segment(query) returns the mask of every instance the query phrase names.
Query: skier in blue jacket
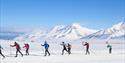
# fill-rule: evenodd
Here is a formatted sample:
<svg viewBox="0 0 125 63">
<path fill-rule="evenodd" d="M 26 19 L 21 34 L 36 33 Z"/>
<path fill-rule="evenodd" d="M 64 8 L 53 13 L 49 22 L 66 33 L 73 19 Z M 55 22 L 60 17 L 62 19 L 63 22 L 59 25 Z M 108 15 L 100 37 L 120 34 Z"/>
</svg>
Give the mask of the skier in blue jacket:
<svg viewBox="0 0 125 63">
<path fill-rule="evenodd" d="M 44 45 L 40 45 L 43 46 L 44 46 L 45 50 L 45 55 L 44 56 L 48 55 L 47 54 L 47 52 L 50 57 L 50 54 L 48 50 L 49 46 L 50 45 L 46 42 L 48 41 L 45 41 Z"/>
</svg>

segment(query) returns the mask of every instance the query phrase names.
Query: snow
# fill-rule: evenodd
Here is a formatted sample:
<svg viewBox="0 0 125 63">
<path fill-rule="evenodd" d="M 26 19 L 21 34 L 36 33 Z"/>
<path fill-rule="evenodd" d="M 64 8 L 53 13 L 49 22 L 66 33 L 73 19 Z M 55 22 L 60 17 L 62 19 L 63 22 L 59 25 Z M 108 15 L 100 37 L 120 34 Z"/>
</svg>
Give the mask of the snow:
<svg viewBox="0 0 125 63">
<path fill-rule="evenodd" d="M 97 30 L 90 29 L 85 27 L 83 27 L 79 24 L 78 23 L 74 23 L 70 25 L 58 25 L 52 28 L 51 30 L 47 31 L 46 32 L 48 33 L 44 33 L 43 30 L 43 29 L 35 31 L 36 32 L 32 31 L 31 33 L 28 33 L 22 36 L 17 37 L 15 40 L 21 40 L 25 39 L 29 40 L 30 39 L 35 41 L 36 40 L 43 39 L 44 38 L 45 39 L 52 38 L 56 39 L 54 38 L 62 39 L 66 39 L 73 40 L 81 38 L 82 36 L 86 36 L 90 34 L 95 33 Z"/>
<path fill-rule="evenodd" d="M 121 29 L 125 30 L 125 22 L 120 22 L 117 24 L 113 25 L 112 29 L 115 28 L 116 30 L 120 30 Z"/>
<path fill-rule="evenodd" d="M 89 29 L 85 27 L 80 26 L 78 23 L 75 23 L 71 25 L 61 25 L 55 26 L 52 30 L 48 31 L 42 31 L 43 29 L 34 30 L 34 31 L 25 34 L 20 36 L 13 40 L 0 40 L 0 42 L 1 46 L 5 49 L 2 50 L 3 54 L 5 54 L 6 58 L 4 59 L 3 60 L 0 54 L 0 63 L 34 63 L 37 61 L 38 61 L 37 63 L 125 63 L 125 29 L 125 23 L 123 22 L 117 23 L 119 24 L 114 25 L 110 28 L 98 31 L 97 30 Z M 25 56 L 21 57 L 20 53 L 19 55 L 16 59 L 14 56 L 15 56 L 15 48 L 9 46 L 15 42 L 15 41 L 19 43 L 21 47 L 21 50 L 23 53 L 24 55 L 25 53 L 25 49 L 23 48 L 24 43 L 29 43 L 30 47 L 29 52 L 30 50 L 30 54 L 29 56 Z M 70 55 L 67 54 L 69 53 L 65 53 L 65 55 L 61 55 L 62 46 L 60 45 L 62 41 L 67 42 L 65 43 L 70 43 L 72 46 L 72 54 Z M 50 44 L 50 46 L 49 50 L 51 54 L 51 56 L 44 56 L 44 48 L 40 45 L 43 44 L 45 40 Z M 82 45 L 82 44 L 80 43 L 84 41 L 86 41 L 90 43 L 90 55 L 85 55 L 85 49 Z M 108 50 L 106 47 L 106 41 L 108 41 L 113 47 L 113 51 L 111 55 L 110 53 L 109 55 Z M 91 38 L 96 37 L 93 39 L 79 39 L 82 37 L 87 37 Z M 114 37 L 123 37 L 124 39 L 110 39 L 111 38 L 113 38 Z M 99 38 L 109 38 L 109 39 L 98 39 Z"/>
<path fill-rule="evenodd" d="M 117 24 L 116 24 L 109 28 L 101 30 L 97 30 L 91 29 L 84 27 L 77 23 L 74 23 L 70 25 L 58 25 L 54 27 L 50 30 L 46 31 L 47 30 L 40 29 L 34 30 L 29 33 L 27 33 L 16 38 L 15 39 L 15 40 L 22 41 L 27 40 L 31 41 L 35 41 L 48 39 L 52 38 L 50 39 L 58 39 L 63 40 L 61 39 L 70 40 L 87 39 L 125 39 L 125 22 L 121 22 Z"/>
<path fill-rule="evenodd" d="M 85 27 L 83 27 L 79 24 L 78 23 L 74 23 L 71 25 L 59 25 L 54 27 L 47 35 L 48 38 L 55 38 L 53 37 L 58 38 L 72 39 L 77 39 L 81 37 L 81 36 L 85 36 L 93 33 L 97 31 L 95 30 L 89 29 Z"/>
<path fill-rule="evenodd" d="M 110 28 L 105 29 L 97 31 L 97 32 L 89 35 L 85 37 L 82 38 L 92 38 L 90 39 L 95 38 L 101 39 L 99 38 L 104 39 L 111 39 L 116 38 L 117 39 L 121 38 L 125 39 L 125 22 L 121 22 L 119 23 L 114 25 Z"/>
<path fill-rule="evenodd" d="M 85 55 L 85 49 L 81 44 L 82 41 L 81 40 L 70 42 L 71 45 L 72 43 L 72 53 L 73 54 L 69 55 L 66 53 L 63 55 L 61 55 L 62 46 L 60 46 L 61 41 L 58 41 L 55 43 L 49 41 L 50 46 L 49 51 L 50 49 L 51 56 L 48 56 L 44 57 L 44 48 L 39 45 L 45 43 L 43 42 L 28 42 L 30 45 L 30 54 L 29 56 L 25 56 L 21 57 L 20 53 L 17 58 L 13 57 L 15 56 L 15 48 L 10 48 L 10 46 L 9 45 L 14 43 L 14 41 L 12 41 L 0 40 L 1 44 L 1 46 L 5 49 L 1 51 L 5 54 L 6 58 L 4 59 L 3 60 L 1 56 L 0 55 L 1 59 L 0 57 L 0 63 L 36 63 L 34 62 L 39 63 L 125 63 L 125 42 L 123 41 L 124 42 L 118 41 L 111 41 L 113 42 L 109 41 L 109 42 L 113 47 L 113 52 L 112 54 L 108 54 L 108 49 L 106 47 L 105 41 L 88 41 L 90 44 L 90 53 L 92 54 L 88 55 Z M 24 42 L 17 42 L 19 43 L 21 47 L 23 47 Z M 25 53 L 25 49 L 22 48 L 21 51 L 24 53 Z M 66 44 L 68 41 L 66 42 L 65 40 Z"/>
</svg>

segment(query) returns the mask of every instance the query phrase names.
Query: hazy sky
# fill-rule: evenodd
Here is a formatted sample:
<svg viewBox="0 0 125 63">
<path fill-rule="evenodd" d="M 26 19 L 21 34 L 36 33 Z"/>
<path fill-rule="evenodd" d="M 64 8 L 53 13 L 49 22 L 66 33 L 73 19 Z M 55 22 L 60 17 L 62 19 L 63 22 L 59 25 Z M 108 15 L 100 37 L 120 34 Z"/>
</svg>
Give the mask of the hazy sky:
<svg viewBox="0 0 125 63">
<path fill-rule="evenodd" d="M 63 24 L 65 25 L 75 23 L 79 23 L 84 26 L 89 28 L 98 29 L 107 28 L 112 26 L 112 25 L 117 23 L 125 19 L 125 0 L 0 0 L 0 9 L 1 13 L 0 18 L 1 19 L 0 24 L 1 27 L 20 28 L 30 29 L 40 27 L 52 27 L 58 24 Z"/>
</svg>

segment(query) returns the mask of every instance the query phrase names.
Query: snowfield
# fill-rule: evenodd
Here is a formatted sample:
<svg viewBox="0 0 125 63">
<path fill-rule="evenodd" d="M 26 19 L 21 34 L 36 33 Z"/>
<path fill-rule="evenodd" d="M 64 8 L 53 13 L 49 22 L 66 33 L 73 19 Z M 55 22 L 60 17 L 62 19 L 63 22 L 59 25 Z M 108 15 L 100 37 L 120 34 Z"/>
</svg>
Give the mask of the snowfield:
<svg viewBox="0 0 125 63">
<path fill-rule="evenodd" d="M 51 56 L 46 56 L 45 58 L 44 53 L 44 48 L 40 46 L 40 45 L 44 43 L 45 42 L 33 42 L 35 43 L 29 42 L 30 46 L 30 54 L 29 56 L 25 56 L 21 57 L 20 53 L 17 58 L 13 57 L 15 56 L 15 47 L 13 48 L 8 45 L 15 43 L 13 42 L 15 41 L 7 41 L 1 40 L 1 45 L 4 49 L 2 50 L 3 54 L 7 57 L 4 59 L 2 59 L 1 55 L 0 58 L 0 63 L 125 63 L 125 42 L 123 41 L 124 42 L 119 41 L 118 43 L 118 41 L 114 42 L 110 42 L 113 47 L 113 51 L 112 54 L 108 54 L 108 48 L 107 50 L 105 42 L 101 41 L 103 42 L 90 42 L 90 55 L 85 55 L 85 48 L 81 45 L 80 41 L 69 42 L 72 44 L 72 52 L 71 50 L 72 54 L 70 55 L 69 56 L 66 52 L 64 55 L 61 55 L 62 46 L 59 44 L 62 42 L 58 42 L 54 43 L 49 42 L 50 46 L 49 51 L 50 49 Z M 23 42 L 17 42 L 19 43 L 22 49 L 20 50 L 25 54 L 25 49 L 22 48 L 23 46 Z"/>
<path fill-rule="evenodd" d="M 107 40 L 114 39 L 125 39 L 125 22 L 123 21 L 124 22 L 120 22 L 116 24 L 109 28 L 100 30 L 96 30 L 81 26 L 80 24 L 76 23 L 74 23 L 70 25 L 58 25 L 54 27 L 50 30 L 45 30 L 40 28 L 27 33 L 25 33 L 25 34 L 15 38 L 14 40 L 23 41 L 25 40 L 36 41 L 40 40 L 44 38 L 45 39 L 60 39 L 71 40 L 86 39 L 109 39 Z"/>
</svg>

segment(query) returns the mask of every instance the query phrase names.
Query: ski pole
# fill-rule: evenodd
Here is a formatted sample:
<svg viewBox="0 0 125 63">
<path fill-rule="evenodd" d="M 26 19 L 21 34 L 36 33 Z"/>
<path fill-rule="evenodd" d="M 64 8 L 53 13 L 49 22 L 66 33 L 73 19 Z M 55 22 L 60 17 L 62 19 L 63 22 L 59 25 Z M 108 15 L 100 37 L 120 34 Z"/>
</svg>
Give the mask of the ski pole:
<svg viewBox="0 0 125 63">
<path fill-rule="evenodd" d="M 41 54 L 44 54 L 44 50 L 42 45 L 41 43 L 43 53 Z"/>
<path fill-rule="evenodd" d="M 11 46 L 10 47 L 10 55 L 12 55 L 11 48 Z M 8 41 L 9 41 L 9 40 L 8 39 Z M 11 42 L 10 44 L 11 45 Z"/>
<path fill-rule="evenodd" d="M 82 42 L 82 43 L 83 48 L 82 46 L 83 50 L 85 50 L 84 46 L 84 42 Z M 84 51 L 83 52 L 84 54 Z"/>
</svg>

